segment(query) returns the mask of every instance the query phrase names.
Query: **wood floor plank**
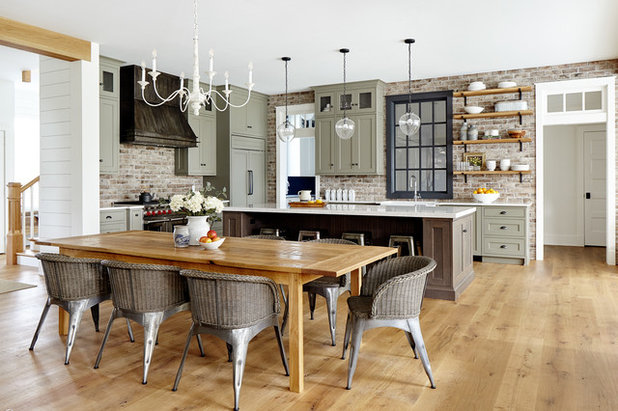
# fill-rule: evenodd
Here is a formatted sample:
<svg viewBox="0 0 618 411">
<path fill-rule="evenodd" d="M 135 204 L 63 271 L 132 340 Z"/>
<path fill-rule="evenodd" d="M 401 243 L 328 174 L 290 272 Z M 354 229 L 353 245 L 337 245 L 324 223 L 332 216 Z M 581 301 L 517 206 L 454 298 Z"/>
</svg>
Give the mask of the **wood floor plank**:
<svg viewBox="0 0 618 411">
<path fill-rule="evenodd" d="M 386 328 L 370 330 L 364 334 L 352 390 L 346 390 L 347 361 L 340 360 L 347 307 L 344 294 L 339 300 L 337 346 L 331 347 L 324 300 L 318 296 L 314 322 L 309 320 L 307 297 L 303 295 L 304 316 L 305 390 L 301 395 L 289 391 L 272 330 L 264 330 L 249 345 L 240 403 L 243 410 L 458 409 L 551 410 L 618 409 L 618 268 L 604 265 L 604 248 L 546 247 L 546 260 L 525 267 L 475 262 L 476 279 L 457 302 L 427 299 L 422 303 L 421 326 L 438 389 L 431 390 L 421 364 L 413 356 L 402 331 Z M 134 327 L 136 343 L 129 343 L 124 321 L 116 320 L 98 371 L 92 368 L 104 332 L 96 333 L 89 314 L 84 315 L 68 367 L 63 364 L 65 337 L 57 336 L 58 308 L 51 309 L 34 352 L 27 351 L 46 297 L 43 279 L 35 268 L 0 266 L 0 278 L 39 285 L 32 288 L 0 295 L 0 409 L 24 410 L 29 409 L 62 410 L 66 409 L 205 410 L 231 409 L 233 404 L 232 368 L 223 342 L 212 336 L 204 336 L 205 357 L 200 357 L 196 344 L 192 342 L 178 392 L 171 390 L 190 323 L 190 313 L 180 313 L 162 324 L 159 343 L 155 348 L 147 386 L 141 384 L 143 332 L 139 324 Z M 112 309 L 110 301 L 101 305 L 101 326 L 102 332 Z M 284 335 L 284 345 L 288 348 L 288 336 Z"/>
</svg>

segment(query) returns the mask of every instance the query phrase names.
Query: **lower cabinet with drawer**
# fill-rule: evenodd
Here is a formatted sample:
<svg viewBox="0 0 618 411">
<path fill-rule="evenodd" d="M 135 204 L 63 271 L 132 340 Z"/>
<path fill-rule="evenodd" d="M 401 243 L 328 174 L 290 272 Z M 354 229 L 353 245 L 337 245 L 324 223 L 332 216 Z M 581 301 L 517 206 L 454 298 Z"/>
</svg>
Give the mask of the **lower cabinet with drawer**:
<svg viewBox="0 0 618 411">
<path fill-rule="evenodd" d="M 481 249 L 475 254 L 481 256 L 483 262 L 490 262 L 520 264 L 528 265 L 529 260 L 528 221 L 528 206 L 498 206 L 488 205 L 477 207 L 477 220 L 481 222 L 476 226 L 481 228 L 480 241 Z"/>
<path fill-rule="evenodd" d="M 143 230 L 143 207 L 120 207 L 118 208 L 109 208 L 100 210 L 100 233 L 104 233 L 117 232 L 131 230 Z"/>
</svg>

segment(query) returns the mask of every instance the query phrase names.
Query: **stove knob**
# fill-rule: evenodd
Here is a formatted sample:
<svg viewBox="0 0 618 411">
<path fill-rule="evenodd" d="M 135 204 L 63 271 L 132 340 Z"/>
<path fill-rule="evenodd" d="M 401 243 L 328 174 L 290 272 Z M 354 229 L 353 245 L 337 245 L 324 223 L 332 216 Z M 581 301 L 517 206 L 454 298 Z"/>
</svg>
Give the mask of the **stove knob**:
<svg viewBox="0 0 618 411">
<path fill-rule="evenodd" d="M 148 211 L 147 211 L 143 214 L 146 216 L 150 216 L 150 212 Z"/>
<path fill-rule="evenodd" d="M 172 214 L 172 210 L 170 209 L 168 209 L 167 212 L 167 214 Z"/>
<path fill-rule="evenodd" d="M 157 213 L 159 215 L 163 214 L 163 211 L 162 210 L 158 210 Z"/>
</svg>

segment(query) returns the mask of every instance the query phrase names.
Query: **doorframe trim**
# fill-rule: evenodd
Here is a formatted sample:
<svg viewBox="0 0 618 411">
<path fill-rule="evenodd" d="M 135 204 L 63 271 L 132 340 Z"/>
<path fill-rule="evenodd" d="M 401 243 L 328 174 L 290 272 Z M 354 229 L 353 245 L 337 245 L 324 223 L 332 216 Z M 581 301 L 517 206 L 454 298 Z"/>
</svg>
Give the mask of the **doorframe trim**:
<svg viewBox="0 0 618 411">
<path fill-rule="evenodd" d="M 606 77 L 539 83 L 535 83 L 536 141 L 536 260 L 544 260 L 544 167 L 543 163 L 544 147 L 544 126 L 552 125 L 605 123 L 606 129 L 606 150 L 607 154 L 606 177 L 606 264 L 616 265 L 616 173 L 615 96 L 615 76 Z M 586 92 L 587 89 L 602 90 L 605 98 L 603 102 L 604 112 L 587 113 L 583 112 L 564 113 L 558 116 L 546 116 L 547 95 L 551 93 L 559 94 L 568 91 Z"/>
</svg>

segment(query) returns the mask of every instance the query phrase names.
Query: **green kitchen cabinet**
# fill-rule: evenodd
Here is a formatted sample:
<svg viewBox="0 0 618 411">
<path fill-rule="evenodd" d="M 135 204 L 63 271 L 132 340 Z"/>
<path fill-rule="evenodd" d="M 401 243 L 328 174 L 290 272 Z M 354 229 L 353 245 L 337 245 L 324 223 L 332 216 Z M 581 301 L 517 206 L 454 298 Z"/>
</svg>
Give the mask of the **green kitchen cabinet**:
<svg viewBox="0 0 618 411">
<path fill-rule="evenodd" d="M 99 99 L 99 126 L 100 130 L 99 139 L 99 172 L 102 174 L 112 174 L 118 172 L 119 162 L 119 126 L 120 110 L 119 79 L 120 61 L 100 56 L 99 73 L 100 78 Z"/>
<path fill-rule="evenodd" d="M 175 170 L 177 175 L 209 176 L 216 175 L 217 169 L 216 160 L 216 117 L 212 114 L 205 114 L 200 110 L 200 115 L 196 116 L 191 113 L 188 114 L 188 122 L 197 137 L 197 147 L 185 148 L 178 148 L 175 152 Z"/>
<path fill-rule="evenodd" d="M 315 170 L 316 174 L 335 174 L 335 167 L 334 160 L 336 135 L 334 125 L 335 127 L 335 119 L 331 117 L 320 119 L 316 119 L 315 136 L 315 155 L 316 163 Z"/>
<path fill-rule="evenodd" d="M 244 106 L 239 108 L 235 107 L 230 107 L 230 129 L 232 134 L 248 136 L 259 138 L 265 138 L 267 133 L 267 115 L 268 99 L 266 95 L 252 91 L 250 101 Z M 230 95 L 231 103 L 235 105 L 242 105 L 247 99 L 248 91 L 239 87 L 234 86 L 230 86 L 231 93 Z M 218 87 L 219 92 L 223 94 L 223 88 Z M 218 105 L 222 107 L 221 99 L 218 99 Z"/>
</svg>

